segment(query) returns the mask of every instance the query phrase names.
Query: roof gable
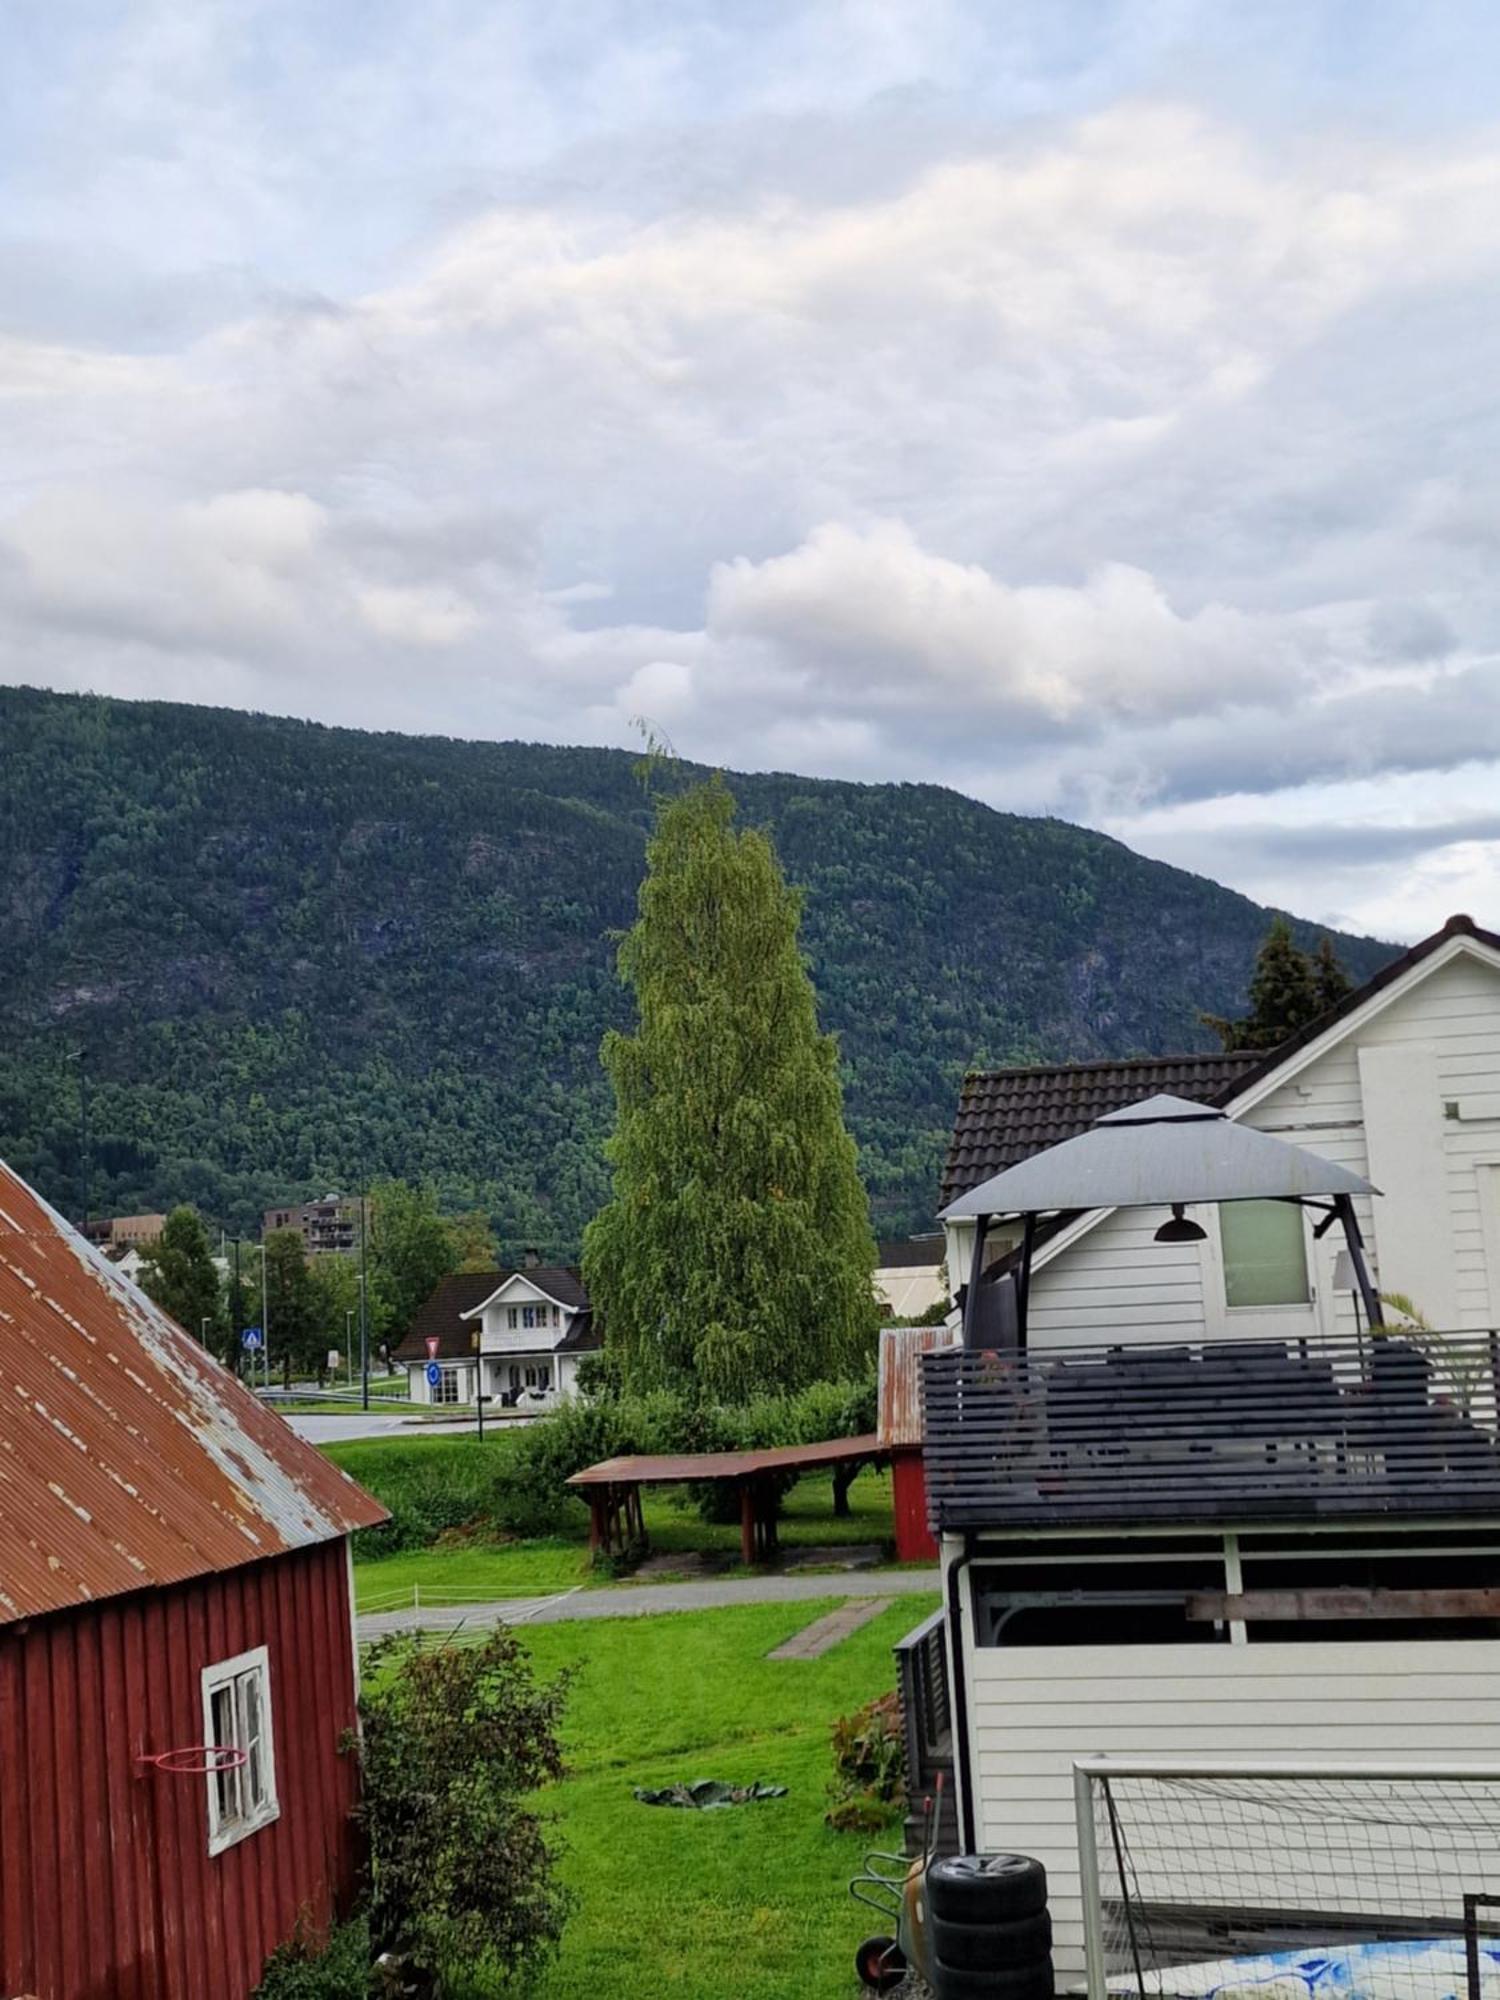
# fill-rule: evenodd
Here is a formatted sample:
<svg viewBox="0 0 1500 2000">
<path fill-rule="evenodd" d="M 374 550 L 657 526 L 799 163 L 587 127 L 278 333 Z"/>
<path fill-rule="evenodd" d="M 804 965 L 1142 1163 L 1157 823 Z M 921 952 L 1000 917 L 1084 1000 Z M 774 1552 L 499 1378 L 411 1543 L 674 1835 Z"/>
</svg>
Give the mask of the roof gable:
<svg viewBox="0 0 1500 2000">
<path fill-rule="evenodd" d="M 382 1507 L 254 1396 L 4 1165 L 0 1168 L 0 1624 L 147 1587 L 172 1584 L 341 1536 L 387 1518 Z"/>
<path fill-rule="evenodd" d="M 561 1267 L 545 1267 L 537 1266 L 507 1273 L 486 1297 L 462 1315 L 470 1320 L 510 1293 L 520 1298 L 528 1287 L 539 1297 L 570 1311 L 579 1311 L 588 1305 L 587 1294 L 577 1274 Z"/>
</svg>

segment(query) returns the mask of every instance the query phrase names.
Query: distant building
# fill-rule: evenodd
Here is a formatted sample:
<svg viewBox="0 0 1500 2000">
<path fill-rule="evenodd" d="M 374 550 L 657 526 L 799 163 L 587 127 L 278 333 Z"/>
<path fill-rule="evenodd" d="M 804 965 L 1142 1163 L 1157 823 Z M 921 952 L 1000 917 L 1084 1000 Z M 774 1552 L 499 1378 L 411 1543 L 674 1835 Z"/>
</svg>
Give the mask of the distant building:
<svg viewBox="0 0 1500 2000">
<path fill-rule="evenodd" d="M 288 1204 L 268 1209 L 264 1213 L 262 1235 L 292 1228 L 300 1232 L 309 1255 L 353 1253 L 359 1245 L 360 1204 L 357 1198 L 331 1193 L 322 1198 L 298 1204 Z"/>
<path fill-rule="evenodd" d="M 874 1283 L 882 1308 L 894 1318 L 909 1319 L 920 1316 L 947 1295 L 944 1267 L 945 1241 L 941 1232 L 917 1238 L 879 1242 Z"/>
<path fill-rule="evenodd" d="M 99 1245 L 117 1249 L 146 1246 L 159 1240 L 168 1217 L 160 1212 L 111 1218 L 96 1218 L 90 1221 L 86 1232 L 89 1240 Z"/>
<path fill-rule="evenodd" d="M 358 1879 L 357 1763 L 346 1753 L 357 1697 L 349 1536 L 386 1518 L 382 1508 L 258 1400 L 0 1163 L 0 1432 L 4 1438 L 5 1535 L 0 1574 L 0 1993 L 54 2000 L 250 2000 L 270 1952 L 305 1929 L 316 1933 L 350 1908 Z"/>
<path fill-rule="evenodd" d="M 472 1403 L 476 1393 L 476 1376 L 483 1371 L 483 1393 L 498 1405 L 532 1412 L 551 1407 L 574 1390 L 582 1357 L 602 1346 L 585 1289 L 576 1271 L 533 1264 L 520 1269 L 453 1274 L 442 1280 L 419 1311 L 393 1359 L 407 1367 L 413 1400 L 438 1404 Z M 436 1382 L 428 1382 L 429 1365 L 438 1369 Z"/>
</svg>

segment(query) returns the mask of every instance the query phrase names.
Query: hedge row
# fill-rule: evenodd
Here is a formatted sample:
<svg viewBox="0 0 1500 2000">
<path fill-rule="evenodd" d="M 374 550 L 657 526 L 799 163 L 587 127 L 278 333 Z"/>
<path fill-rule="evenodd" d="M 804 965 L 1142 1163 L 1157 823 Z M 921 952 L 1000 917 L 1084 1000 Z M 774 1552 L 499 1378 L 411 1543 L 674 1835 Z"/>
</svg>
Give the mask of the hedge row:
<svg viewBox="0 0 1500 2000">
<path fill-rule="evenodd" d="M 771 1448 L 862 1434 L 875 1428 L 874 1375 L 863 1381 L 815 1384 L 794 1395 L 764 1396 L 736 1406 L 699 1406 L 666 1392 L 643 1397 L 602 1396 L 565 1402 L 554 1412 L 525 1426 L 498 1427 L 482 1444 L 474 1436 L 362 1442 L 330 1447 L 329 1454 L 382 1501 L 391 1512 L 391 1521 L 356 1538 L 357 1553 L 368 1555 L 428 1546 L 448 1530 L 467 1527 L 528 1536 L 554 1533 L 581 1518 L 581 1506 L 565 1486 L 569 1476 L 590 1464 L 615 1455 Z"/>
</svg>

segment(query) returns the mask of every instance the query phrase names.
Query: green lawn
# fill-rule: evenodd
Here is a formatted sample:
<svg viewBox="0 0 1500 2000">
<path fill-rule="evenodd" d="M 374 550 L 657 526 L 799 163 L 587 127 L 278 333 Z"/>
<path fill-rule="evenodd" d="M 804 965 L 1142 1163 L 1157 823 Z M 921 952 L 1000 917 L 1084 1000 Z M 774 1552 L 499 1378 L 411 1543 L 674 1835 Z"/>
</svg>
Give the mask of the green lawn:
<svg viewBox="0 0 1500 2000">
<path fill-rule="evenodd" d="M 766 1651 L 832 1607 L 821 1602 L 528 1628 L 522 1634 L 541 1672 L 577 1668 L 564 1731 L 570 1775 L 550 1798 L 566 1851 L 562 1872 L 580 1897 L 560 1957 L 538 1982 L 535 2000 L 576 2000 L 591 1994 L 628 2000 L 855 2000 L 852 1948 L 877 1925 L 845 1892 L 867 1846 L 888 1841 L 833 1833 L 822 1824 L 831 1765 L 828 1731 L 834 1718 L 893 1685 L 892 1644 L 937 1606 L 936 1596 L 905 1599 L 815 1662 L 771 1662 Z M 787 1798 L 709 1814 L 641 1807 L 631 1788 L 708 1776 L 785 1783 Z"/>
<path fill-rule="evenodd" d="M 414 1585 L 420 1588 L 422 1602 L 436 1605 L 551 1592 L 612 1580 L 591 1567 L 586 1544 L 586 1517 L 581 1505 L 566 1535 L 506 1542 L 474 1541 L 357 1561 L 355 1570 L 358 1607 L 367 1610 L 410 1601 Z M 870 1470 L 860 1474 L 850 1491 L 851 1514 L 845 1519 L 833 1516 L 831 1478 L 825 1474 L 807 1476 L 787 1495 L 780 1530 L 783 1547 L 889 1542 L 893 1531 L 889 1472 Z M 739 1550 L 738 1524 L 707 1523 L 679 1491 L 660 1489 L 646 1493 L 644 1512 L 653 1551 L 662 1554 Z M 378 1486 L 378 1453 L 393 1450 L 410 1452 L 410 1440 L 371 1440 L 329 1451 L 354 1474 Z"/>
</svg>

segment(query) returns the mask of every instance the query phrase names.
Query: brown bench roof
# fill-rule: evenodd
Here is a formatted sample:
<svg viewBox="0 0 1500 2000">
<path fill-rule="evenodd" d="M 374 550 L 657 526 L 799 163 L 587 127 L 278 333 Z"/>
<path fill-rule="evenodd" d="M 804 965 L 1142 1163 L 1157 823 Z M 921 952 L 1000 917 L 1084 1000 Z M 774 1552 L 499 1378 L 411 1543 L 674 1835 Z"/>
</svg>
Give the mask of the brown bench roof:
<svg viewBox="0 0 1500 2000">
<path fill-rule="evenodd" d="M 874 1434 L 868 1435 L 765 1450 L 665 1455 L 631 1455 L 604 1460 L 570 1477 L 569 1486 L 666 1484 L 739 1479 L 781 1471 L 808 1471 L 857 1459 L 884 1459 L 890 1455 Z"/>
</svg>

